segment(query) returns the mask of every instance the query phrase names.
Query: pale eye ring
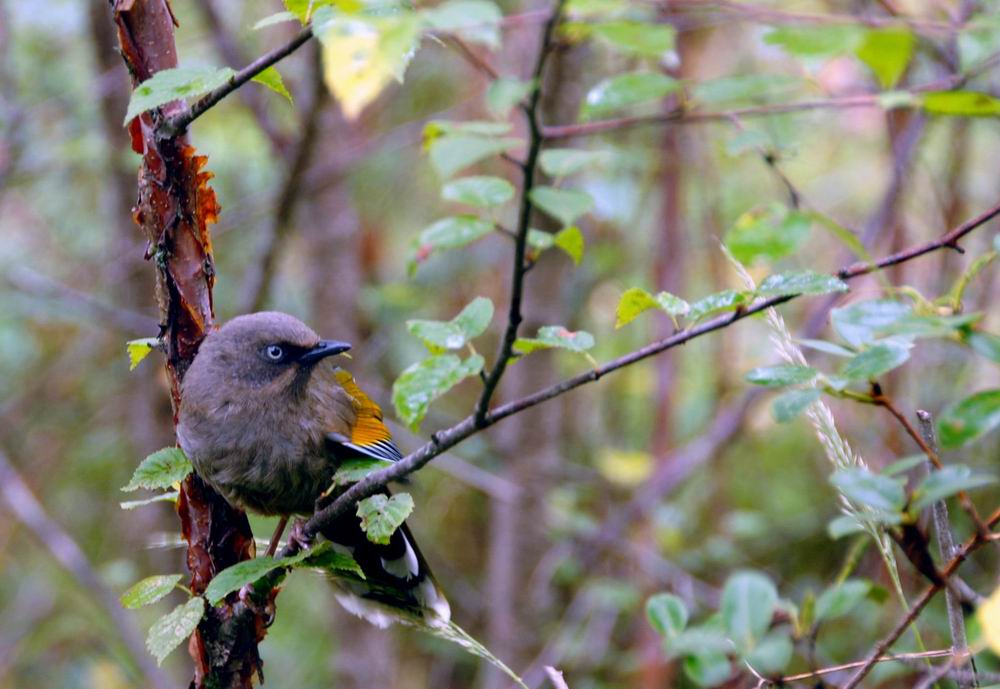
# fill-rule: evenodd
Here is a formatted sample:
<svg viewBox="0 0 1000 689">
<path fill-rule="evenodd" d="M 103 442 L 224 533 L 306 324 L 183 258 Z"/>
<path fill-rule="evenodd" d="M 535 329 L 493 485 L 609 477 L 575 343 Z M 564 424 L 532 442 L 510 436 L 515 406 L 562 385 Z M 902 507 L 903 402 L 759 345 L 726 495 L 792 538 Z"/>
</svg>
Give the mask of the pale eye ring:
<svg viewBox="0 0 1000 689">
<path fill-rule="evenodd" d="M 269 345 L 264 349 L 265 356 L 270 360 L 274 362 L 281 361 L 285 355 L 284 349 L 278 345 Z"/>
</svg>

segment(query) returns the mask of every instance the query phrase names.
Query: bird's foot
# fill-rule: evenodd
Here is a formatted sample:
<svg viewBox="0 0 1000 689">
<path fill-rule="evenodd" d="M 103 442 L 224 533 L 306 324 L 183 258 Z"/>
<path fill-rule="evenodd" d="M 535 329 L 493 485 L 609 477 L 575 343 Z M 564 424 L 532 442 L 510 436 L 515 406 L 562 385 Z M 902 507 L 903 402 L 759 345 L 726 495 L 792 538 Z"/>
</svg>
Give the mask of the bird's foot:
<svg viewBox="0 0 1000 689">
<path fill-rule="evenodd" d="M 308 538 L 305 533 L 305 520 L 300 518 L 295 520 L 288 538 L 289 545 L 300 551 L 309 549 L 312 544 L 312 539 Z"/>
<path fill-rule="evenodd" d="M 253 583 L 251 582 L 242 586 L 238 594 L 240 602 L 262 620 L 265 628 L 270 627 L 273 623 L 275 618 L 276 612 L 273 595 L 268 595 L 266 602 L 262 604 L 256 598 Z"/>
</svg>

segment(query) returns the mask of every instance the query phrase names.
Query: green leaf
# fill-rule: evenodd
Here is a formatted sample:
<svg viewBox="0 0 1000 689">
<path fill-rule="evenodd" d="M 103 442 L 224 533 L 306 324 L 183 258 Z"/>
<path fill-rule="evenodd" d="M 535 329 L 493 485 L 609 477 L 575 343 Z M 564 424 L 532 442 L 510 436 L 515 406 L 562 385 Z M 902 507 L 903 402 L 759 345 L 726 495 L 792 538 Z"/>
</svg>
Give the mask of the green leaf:
<svg viewBox="0 0 1000 689">
<path fill-rule="evenodd" d="M 500 23 L 503 17 L 499 7 L 493 2 L 486 0 L 449 0 L 421 13 L 431 28 L 456 34 L 466 42 L 477 43 L 496 49 L 500 47 Z"/>
<path fill-rule="evenodd" d="M 996 363 L 1000 363 L 1000 337 L 994 334 L 982 331 L 973 331 L 964 336 L 964 341 L 975 351 Z"/>
<path fill-rule="evenodd" d="M 492 319 L 494 312 L 492 301 L 484 297 L 478 297 L 471 302 L 454 318 L 447 322 L 423 320 L 409 320 L 406 324 L 410 333 L 422 340 L 432 353 L 439 353 L 446 350 L 460 350 L 471 340 L 485 332 Z"/>
<path fill-rule="evenodd" d="M 776 398 L 772 404 L 772 416 L 778 423 L 785 423 L 794 419 L 821 397 L 822 391 L 817 388 L 808 388 L 788 391 Z"/>
<path fill-rule="evenodd" d="M 209 67 L 187 67 L 161 70 L 135 88 L 131 95 L 123 124 L 127 125 L 132 119 L 148 110 L 158 107 L 175 100 L 194 98 L 221 86 L 235 75 L 235 71 L 228 67 L 217 68 Z"/>
<path fill-rule="evenodd" d="M 168 447 L 160 450 L 146 457 L 136 469 L 130 482 L 121 490 L 125 492 L 135 491 L 141 488 L 150 489 L 165 489 L 182 480 L 192 471 L 192 466 L 180 448 Z"/>
<path fill-rule="evenodd" d="M 948 449 L 960 447 L 986 434 L 1000 425 L 1000 389 L 980 391 L 945 409 L 938 422 L 940 437 L 942 446 Z"/>
<path fill-rule="evenodd" d="M 730 76 L 702 81 L 694 85 L 691 89 L 692 99 L 702 104 L 711 105 L 737 101 L 742 102 L 756 102 L 767 101 L 777 98 L 786 98 L 802 88 L 804 83 L 801 78 L 782 74 L 748 74 Z"/>
<path fill-rule="evenodd" d="M 428 147 L 430 162 L 440 177 L 446 179 L 466 168 L 487 158 L 501 154 L 521 145 L 521 140 L 514 138 L 490 138 L 472 135 L 437 136 L 430 143 Z"/>
<path fill-rule="evenodd" d="M 1000 114 L 1000 100 L 983 93 L 964 91 L 943 91 L 925 93 L 922 98 L 923 109 L 933 114 L 964 116 L 991 116 Z"/>
<path fill-rule="evenodd" d="M 497 122 L 486 120 L 464 120 L 460 121 L 440 120 L 430 120 L 423 129 L 423 142 L 425 150 L 429 150 L 431 144 L 436 140 L 443 137 L 461 136 L 482 137 L 497 137 L 509 133 L 513 126 L 508 122 Z"/>
<path fill-rule="evenodd" d="M 671 656 L 692 655 L 701 652 L 718 652 L 727 653 L 732 651 L 732 643 L 726 636 L 719 617 L 715 616 L 708 622 L 699 626 L 686 629 L 679 634 L 673 639 L 663 644 Z"/>
<path fill-rule="evenodd" d="M 541 252 L 553 247 L 555 244 L 555 235 L 552 233 L 532 228 L 529 228 L 527 236 L 527 244 L 530 249 Z"/>
<path fill-rule="evenodd" d="M 685 629 L 688 619 L 688 611 L 682 600 L 676 596 L 668 593 L 659 593 L 650 597 L 646 603 L 645 610 L 649 623 L 658 634 L 668 640 L 673 639 Z"/>
<path fill-rule="evenodd" d="M 425 416 L 431 402 L 440 397 L 465 378 L 478 374 L 484 363 L 483 357 L 477 354 L 469 357 L 463 361 L 453 354 L 443 354 L 430 357 L 407 368 L 394 383 L 392 399 L 398 416 L 411 428 L 416 429 Z"/>
<path fill-rule="evenodd" d="M 827 527 L 828 534 L 830 538 L 835 540 L 850 535 L 864 531 L 865 527 L 854 517 L 850 515 L 842 515 L 830 521 Z"/>
<path fill-rule="evenodd" d="M 912 310 L 909 305 L 901 302 L 888 300 L 869 300 L 855 303 L 843 308 L 836 308 L 831 311 L 831 324 L 840 337 L 854 348 L 875 341 L 877 332 L 888 327 L 898 320 L 910 314 Z"/>
<path fill-rule="evenodd" d="M 767 676 L 778 675 L 786 668 L 792 657 L 794 648 L 787 630 L 774 630 L 766 635 L 745 657 L 746 662 L 757 672 Z"/>
<path fill-rule="evenodd" d="M 642 22 L 621 20 L 605 22 L 593 25 L 592 29 L 593 35 L 605 41 L 621 52 L 658 59 L 675 48 L 676 29 L 668 24 L 654 24 Z"/>
<path fill-rule="evenodd" d="M 664 97 L 679 90 L 681 85 L 677 80 L 657 72 L 639 71 L 618 75 L 601 81 L 587 92 L 580 114 L 582 119 L 587 120 L 605 116 L 627 107 L 660 100 Z"/>
<path fill-rule="evenodd" d="M 892 27 L 883 29 L 869 30 L 861 44 L 856 51 L 856 55 L 874 72 L 882 88 L 893 88 L 906 69 L 914 52 L 915 40 L 913 34 L 905 27 Z"/>
<path fill-rule="evenodd" d="M 607 152 L 565 148 L 563 149 L 548 149 L 541 152 L 539 159 L 540 167 L 546 174 L 556 178 L 565 177 L 576 173 L 588 166 L 600 163 L 608 158 Z"/>
<path fill-rule="evenodd" d="M 806 383 L 811 381 L 818 375 L 818 371 L 812 367 L 801 365 L 782 364 L 774 366 L 754 368 L 746 374 L 745 379 L 753 384 L 769 387 L 778 387 Z"/>
<path fill-rule="evenodd" d="M 126 349 L 130 363 L 129 368 L 130 371 L 134 370 L 149 353 L 161 346 L 159 338 L 144 338 L 126 342 Z"/>
<path fill-rule="evenodd" d="M 807 270 L 770 275 L 762 281 L 757 290 L 758 295 L 767 297 L 803 294 L 808 295 L 815 295 L 844 292 L 848 291 L 848 285 L 840 279 L 833 276 L 822 274 Z"/>
<path fill-rule="evenodd" d="M 419 264 L 426 260 L 436 251 L 459 248 L 483 238 L 492 232 L 494 227 L 493 223 L 471 215 L 461 215 L 441 219 L 424 229 L 416 240 L 410 262 L 410 272 Z"/>
<path fill-rule="evenodd" d="M 369 474 L 391 466 L 393 462 L 386 460 L 382 460 L 371 458 L 358 458 L 345 460 L 340 464 L 333 478 L 334 484 L 339 486 L 348 485 L 359 482 Z"/>
<path fill-rule="evenodd" d="M 514 187 L 506 180 L 490 176 L 473 176 L 458 179 L 446 184 L 442 189 L 441 195 L 444 200 L 451 201 L 484 208 L 501 205 L 513 198 L 515 191 Z"/>
<path fill-rule="evenodd" d="M 391 535 L 398 529 L 413 510 L 414 504 L 411 496 L 407 493 L 400 493 L 390 497 L 383 494 L 374 495 L 359 502 L 357 506 L 357 514 L 361 521 L 361 527 L 371 542 L 382 545 L 389 545 Z"/>
<path fill-rule="evenodd" d="M 657 308 L 670 316 L 676 326 L 675 317 L 687 314 L 691 306 L 678 297 L 667 292 L 661 292 L 654 296 L 639 288 L 631 288 L 622 295 L 616 310 L 616 329 L 625 325 L 633 320 L 642 313 L 652 308 Z"/>
<path fill-rule="evenodd" d="M 751 264 L 759 259 L 774 261 L 787 256 L 797 251 L 808 236 L 812 221 L 808 215 L 799 211 L 789 209 L 780 203 L 773 203 L 761 208 L 756 208 L 742 214 L 724 237 L 724 243 L 736 259 L 745 264 Z"/>
<path fill-rule="evenodd" d="M 546 186 L 534 187 L 530 192 L 529 197 L 532 203 L 547 214 L 560 221 L 564 227 L 572 226 L 575 220 L 589 212 L 594 207 L 594 200 L 589 194 L 580 191 L 559 189 Z"/>
<path fill-rule="evenodd" d="M 800 57 L 829 57 L 853 52 L 863 39 L 863 32 L 856 27 L 836 25 L 826 25 L 818 27 L 780 27 L 772 30 L 764 36 L 764 42 L 770 45 L 776 45 L 792 55 Z"/>
<path fill-rule="evenodd" d="M 815 609 L 815 617 L 817 622 L 828 621 L 842 617 L 848 614 L 869 595 L 873 584 L 869 581 L 855 578 L 846 580 L 839 584 L 826 589 L 817 599 Z"/>
<path fill-rule="evenodd" d="M 530 94 L 533 82 L 509 77 L 500 77 L 491 83 L 486 93 L 485 98 L 488 109 L 495 117 L 506 117 L 510 111 Z"/>
<path fill-rule="evenodd" d="M 328 573 L 340 576 L 347 575 L 358 579 L 365 580 L 366 576 L 358 563 L 348 554 L 336 552 L 333 548 L 333 543 L 324 542 L 305 552 L 301 552 L 297 555 L 287 559 L 283 564 L 293 569 L 300 569 L 305 568 L 321 570 Z"/>
<path fill-rule="evenodd" d="M 843 494 L 858 504 L 867 506 L 879 511 L 893 513 L 901 511 L 906 498 L 903 487 L 905 480 L 872 473 L 866 469 L 860 468 L 844 468 L 834 473 L 830 480 L 833 485 Z"/>
<path fill-rule="evenodd" d="M 290 104 L 294 103 L 292 96 L 286 87 L 281 76 L 276 67 L 272 66 L 267 68 L 253 77 L 252 81 L 263 85 L 287 99 Z"/>
<path fill-rule="evenodd" d="M 708 316 L 730 311 L 734 311 L 745 305 L 749 300 L 749 293 L 728 289 L 703 298 L 690 305 L 688 317 L 691 321 L 695 322 Z"/>
<path fill-rule="evenodd" d="M 982 319 L 983 314 L 978 313 L 947 316 L 927 314 L 923 315 L 910 314 L 877 331 L 879 336 L 894 335 L 903 335 L 914 338 L 952 337 L 958 335 L 958 331 L 965 329 Z"/>
<path fill-rule="evenodd" d="M 152 497 L 146 499 L 120 502 L 119 505 L 121 510 L 131 510 L 143 506 L 160 502 L 171 502 L 176 503 L 179 496 L 179 491 L 169 491 L 169 492 L 157 494 Z"/>
<path fill-rule="evenodd" d="M 151 628 L 146 639 L 146 647 L 156 659 L 158 665 L 179 645 L 187 639 L 197 627 L 205 612 L 205 600 L 201 597 L 194 597 L 185 603 L 178 606 L 172 611 L 158 620 Z"/>
<path fill-rule="evenodd" d="M 734 574 L 727 580 L 722 593 L 720 611 L 729 636 L 741 649 L 748 650 L 766 633 L 771 623 L 778 601 L 777 592 L 773 583 L 765 574 L 755 571 L 741 571 Z"/>
<path fill-rule="evenodd" d="M 560 348 L 578 353 L 582 353 L 594 346 L 595 342 L 593 336 L 585 331 L 570 331 L 562 326 L 544 326 L 539 329 L 536 338 L 518 338 L 513 345 L 514 351 L 521 354 L 529 354 L 535 351 L 552 348 Z"/>
<path fill-rule="evenodd" d="M 572 225 L 562 229 L 554 235 L 554 245 L 563 251 L 573 260 L 574 264 L 579 265 L 582 259 L 585 247 L 585 239 L 579 227 Z"/>
<path fill-rule="evenodd" d="M 721 651 L 700 651 L 684 657 L 682 665 L 684 672 L 692 681 L 700 687 L 714 687 L 722 684 L 730 678 L 732 671 L 730 661 L 726 653 Z"/>
<path fill-rule="evenodd" d="M 911 345 L 895 341 L 884 341 L 874 345 L 858 354 L 848 361 L 841 371 L 841 375 L 851 380 L 872 380 L 896 368 L 906 362 L 910 356 Z"/>
<path fill-rule="evenodd" d="M 334 7 L 346 12 L 356 12 L 359 8 L 354 0 L 282 0 L 286 10 L 304 24 L 312 18 L 318 19 L 317 24 L 321 24 L 323 20 L 317 16 L 317 10 L 323 7 Z"/>
<path fill-rule="evenodd" d="M 855 356 L 856 352 L 841 345 L 831 342 L 823 340 L 807 339 L 796 340 L 802 346 L 836 356 L 840 357 L 849 358 Z"/>
<path fill-rule="evenodd" d="M 924 465 L 928 461 L 926 455 L 919 454 L 905 457 L 890 464 L 883 468 L 880 473 L 889 476 L 893 476 L 902 474 L 916 467 Z"/>
<path fill-rule="evenodd" d="M 128 609 L 136 609 L 156 602 L 168 595 L 182 578 L 183 574 L 171 574 L 169 575 L 156 575 L 148 577 L 136 583 L 121 595 L 120 600 L 122 606 Z"/>
<path fill-rule="evenodd" d="M 974 473 L 970 467 L 963 465 L 950 465 L 938 470 L 931 471 L 921 482 L 914 491 L 914 501 L 911 509 L 916 513 L 937 502 L 958 493 L 997 482 L 996 476 Z"/>
<path fill-rule="evenodd" d="M 298 21 L 299 19 L 294 13 L 287 11 L 282 11 L 267 16 L 256 22 L 252 28 L 254 31 L 289 21 Z"/>
</svg>

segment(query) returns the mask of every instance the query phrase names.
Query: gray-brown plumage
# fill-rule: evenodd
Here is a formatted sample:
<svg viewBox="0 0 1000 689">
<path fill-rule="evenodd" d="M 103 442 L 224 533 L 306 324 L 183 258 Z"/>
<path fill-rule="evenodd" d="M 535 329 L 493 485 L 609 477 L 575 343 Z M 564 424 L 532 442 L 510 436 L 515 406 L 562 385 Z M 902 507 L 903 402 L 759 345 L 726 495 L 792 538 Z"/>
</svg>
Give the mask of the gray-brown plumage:
<svg viewBox="0 0 1000 689">
<path fill-rule="evenodd" d="M 331 357 L 350 348 L 346 343 L 323 340 L 300 320 L 280 312 L 263 312 L 237 317 L 207 336 L 183 381 L 177 439 L 199 475 L 235 506 L 263 514 L 288 516 L 311 514 L 317 499 L 329 488 L 338 465 L 346 458 L 365 456 L 393 460 L 400 457 L 383 422 L 380 409 L 358 388 L 350 374 L 336 365 Z M 343 582 L 346 589 L 361 599 L 424 618 L 448 619 L 448 607 L 405 525 L 395 533 L 387 546 L 369 542 L 354 515 L 349 513 L 323 534 L 339 549 L 350 552 L 367 577 Z M 380 624 L 390 621 L 381 612 L 354 599 L 341 599 L 347 609 Z"/>
</svg>

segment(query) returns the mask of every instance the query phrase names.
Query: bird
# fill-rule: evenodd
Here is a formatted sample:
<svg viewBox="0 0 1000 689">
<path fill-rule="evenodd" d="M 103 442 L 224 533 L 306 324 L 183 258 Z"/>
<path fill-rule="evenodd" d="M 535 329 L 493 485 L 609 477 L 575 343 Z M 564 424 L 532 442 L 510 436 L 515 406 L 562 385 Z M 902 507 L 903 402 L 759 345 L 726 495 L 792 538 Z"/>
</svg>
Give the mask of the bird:
<svg viewBox="0 0 1000 689">
<path fill-rule="evenodd" d="M 335 357 L 351 349 L 350 343 L 323 339 L 297 317 L 273 311 L 237 316 L 206 336 L 182 381 L 177 431 L 178 442 L 198 475 L 235 507 L 260 514 L 282 517 L 268 553 L 272 554 L 286 519 L 312 514 L 317 500 L 331 487 L 335 471 L 345 460 L 361 458 L 395 461 L 402 459 L 377 404 L 359 388 L 351 373 L 339 366 Z M 336 598 L 349 611 L 383 628 L 394 621 L 446 626 L 450 620 L 450 606 L 405 522 L 384 546 L 368 540 L 357 517 L 349 511 L 321 532 L 336 551 L 352 555 L 365 577 L 344 575 L 336 581 L 341 589 Z"/>
</svg>

